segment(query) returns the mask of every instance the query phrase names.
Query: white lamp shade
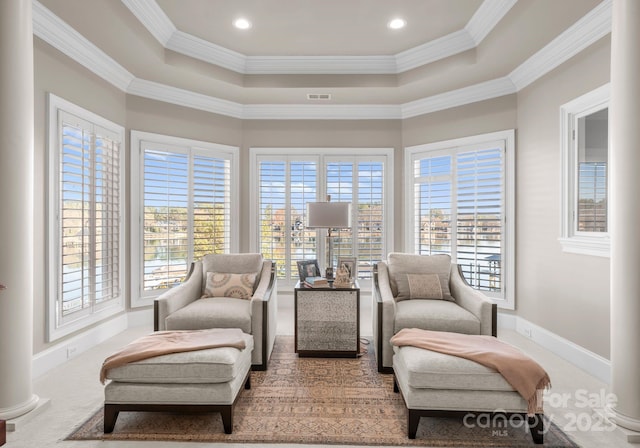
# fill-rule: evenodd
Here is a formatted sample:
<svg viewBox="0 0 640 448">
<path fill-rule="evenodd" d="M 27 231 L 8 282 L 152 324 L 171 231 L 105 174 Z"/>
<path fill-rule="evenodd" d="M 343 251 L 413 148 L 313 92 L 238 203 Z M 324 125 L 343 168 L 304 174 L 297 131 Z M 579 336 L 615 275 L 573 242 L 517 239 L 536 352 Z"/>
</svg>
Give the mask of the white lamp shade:
<svg viewBox="0 0 640 448">
<path fill-rule="evenodd" d="M 351 203 L 343 202 L 312 202 L 307 204 L 307 228 L 347 228 L 351 227 Z"/>
</svg>

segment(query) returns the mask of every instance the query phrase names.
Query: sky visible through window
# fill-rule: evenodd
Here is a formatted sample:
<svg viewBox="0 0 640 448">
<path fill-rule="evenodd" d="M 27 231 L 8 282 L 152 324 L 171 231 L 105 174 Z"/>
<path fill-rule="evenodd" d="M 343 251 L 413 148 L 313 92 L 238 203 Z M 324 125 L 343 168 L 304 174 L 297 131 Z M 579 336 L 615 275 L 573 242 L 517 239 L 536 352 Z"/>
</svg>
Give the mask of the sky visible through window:
<svg viewBox="0 0 640 448">
<path fill-rule="evenodd" d="M 501 289 L 501 269 L 503 206 L 503 151 L 500 147 L 467 151 L 453 151 L 446 154 L 416 159 L 414 167 L 416 206 L 416 252 L 424 255 L 441 253 L 450 254 L 462 268 L 467 281 L 480 289 L 496 291 Z"/>
</svg>

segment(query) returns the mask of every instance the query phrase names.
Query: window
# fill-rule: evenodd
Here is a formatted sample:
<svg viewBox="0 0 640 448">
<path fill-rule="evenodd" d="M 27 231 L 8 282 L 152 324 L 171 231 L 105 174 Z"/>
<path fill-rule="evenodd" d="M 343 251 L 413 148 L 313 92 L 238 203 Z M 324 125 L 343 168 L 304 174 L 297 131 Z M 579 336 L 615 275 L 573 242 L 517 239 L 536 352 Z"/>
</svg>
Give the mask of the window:
<svg viewBox="0 0 640 448">
<path fill-rule="evenodd" d="M 323 267 L 326 254 L 326 230 L 306 229 L 306 203 L 324 200 L 330 194 L 332 202 L 352 202 L 352 229 L 337 229 L 332 232 L 334 247 L 332 255 L 334 267 L 339 257 L 357 257 L 359 275 L 362 287 L 367 287 L 374 263 L 384 258 L 391 247 L 390 220 L 393 215 L 389 191 L 392 184 L 393 151 L 385 149 L 279 149 L 253 148 L 251 152 L 251 163 L 255 174 L 252 178 L 254 195 L 252 208 L 252 245 L 266 257 L 278 262 L 278 277 L 290 285 L 298 280 L 296 261 L 316 258 Z"/>
<path fill-rule="evenodd" d="M 124 128 L 49 93 L 49 267 L 48 330 L 49 340 L 54 340 L 123 310 L 124 302 L 122 294 L 124 241 L 122 223 L 124 183 L 121 175 L 123 155 Z"/>
<path fill-rule="evenodd" d="M 327 191 L 333 201 L 352 203 L 352 229 L 339 229 L 333 233 L 335 242 L 333 254 L 335 267 L 338 257 L 350 257 L 353 253 L 357 258 L 359 279 L 371 279 L 373 265 L 378 261 L 386 258 L 387 252 L 384 248 L 383 232 L 385 211 L 384 190 L 385 183 L 384 174 L 384 161 L 368 160 L 360 161 L 355 158 L 334 160 L 329 157 L 326 166 L 326 181 Z"/>
<path fill-rule="evenodd" d="M 475 288 L 481 290 L 504 308 L 514 308 L 513 291 L 513 241 L 514 191 L 513 182 L 514 134 L 513 130 L 412 147 L 406 150 L 406 201 L 407 219 L 405 248 L 418 254 L 450 254 L 453 261 L 460 265 L 466 281 Z"/>
<path fill-rule="evenodd" d="M 237 148 L 154 134 L 132 131 L 132 210 L 133 247 L 132 254 L 132 307 L 150 304 L 151 299 L 184 280 L 192 261 L 201 259 L 207 253 L 228 253 L 237 250 L 237 207 L 232 208 L 237 190 L 235 175 L 236 170 Z"/>
<path fill-rule="evenodd" d="M 564 105 L 560 108 L 561 116 L 562 180 L 562 221 L 560 242 L 565 252 L 609 257 L 608 210 L 608 114 L 609 86 L 608 84 Z"/>
</svg>

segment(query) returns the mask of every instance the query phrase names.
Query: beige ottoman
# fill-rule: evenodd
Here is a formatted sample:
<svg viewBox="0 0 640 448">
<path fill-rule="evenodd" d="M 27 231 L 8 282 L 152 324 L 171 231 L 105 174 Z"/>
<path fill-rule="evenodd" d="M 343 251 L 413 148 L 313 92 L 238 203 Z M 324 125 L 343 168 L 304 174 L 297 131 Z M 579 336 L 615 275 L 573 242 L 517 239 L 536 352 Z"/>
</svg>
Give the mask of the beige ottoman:
<svg viewBox="0 0 640 448">
<path fill-rule="evenodd" d="M 251 356 L 254 344 L 252 335 L 244 334 L 246 348 L 242 350 L 230 347 L 215 348 L 157 356 L 108 370 L 107 379 L 112 380 L 105 386 L 104 432 L 108 433 L 113 431 L 119 412 L 124 411 L 212 412 L 221 412 L 225 433 L 231 434 L 233 426 L 233 408 L 242 387 L 250 389 Z"/>
<path fill-rule="evenodd" d="M 394 375 L 394 390 L 401 392 L 408 410 L 408 438 L 415 439 L 420 417 L 435 416 L 464 416 L 471 413 L 501 413 L 511 420 L 516 413 L 527 419 L 527 402 L 509 385 L 501 374 L 476 362 L 411 346 L 394 347 L 393 365 Z M 543 414 L 536 414 L 527 420 L 534 442 L 538 444 L 543 443 Z"/>
</svg>

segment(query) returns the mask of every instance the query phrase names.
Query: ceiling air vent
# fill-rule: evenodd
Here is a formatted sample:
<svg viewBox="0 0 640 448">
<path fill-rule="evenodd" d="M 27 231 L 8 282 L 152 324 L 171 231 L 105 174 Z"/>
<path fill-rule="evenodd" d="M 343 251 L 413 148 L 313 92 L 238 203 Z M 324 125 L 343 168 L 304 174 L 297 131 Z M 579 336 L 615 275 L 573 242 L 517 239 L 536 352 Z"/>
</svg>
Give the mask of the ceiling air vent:
<svg viewBox="0 0 640 448">
<path fill-rule="evenodd" d="M 310 100 L 330 100 L 331 98 L 331 94 L 326 93 L 322 94 L 316 93 L 311 93 L 307 94 L 307 99 Z"/>
</svg>

